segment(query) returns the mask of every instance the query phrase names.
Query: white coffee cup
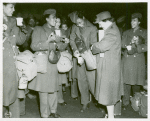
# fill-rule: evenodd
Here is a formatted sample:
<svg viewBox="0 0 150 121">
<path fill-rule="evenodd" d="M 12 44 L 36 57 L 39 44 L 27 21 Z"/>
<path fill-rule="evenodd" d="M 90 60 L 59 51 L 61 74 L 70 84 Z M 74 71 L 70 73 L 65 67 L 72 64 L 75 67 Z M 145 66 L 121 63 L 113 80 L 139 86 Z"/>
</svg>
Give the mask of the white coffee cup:
<svg viewBox="0 0 150 121">
<path fill-rule="evenodd" d="M 61 36 L 61 31 L 59 30 L 55 30 L 55 32 L 57 36 Z"/>
<path fill-rule="evenodd" d="M 23 18 L 22 17 L 18 17 L 17 19 L 16 17 L 17 22 L 17 26 L 23 26 Z"/>
<path fill-rule="evenodd" d="M 25 80 L 28 78 L 24 77 L 21 77 L 19 81 L 19 89 L 26 89 L 27 88 L 27 84 L 29 82 Z"/>
<path fill-rule="evenodd" d="M 99 43 L 101 41 L 104 36 L 104 30 L 99 30 L 98 33 L 99 39 Z"/>
<path fill-rule="evenodd" d="M 81 66 L 84 62 L 84 59 L 82 57 L 78 57 L 78 62 Z"/>
<path fill-rule="evenodd" d="M 128 49 L 126 50 L 131 50 L 132 46 L 130 46 L 130 45 L 126 47 Z"/>
</svg>

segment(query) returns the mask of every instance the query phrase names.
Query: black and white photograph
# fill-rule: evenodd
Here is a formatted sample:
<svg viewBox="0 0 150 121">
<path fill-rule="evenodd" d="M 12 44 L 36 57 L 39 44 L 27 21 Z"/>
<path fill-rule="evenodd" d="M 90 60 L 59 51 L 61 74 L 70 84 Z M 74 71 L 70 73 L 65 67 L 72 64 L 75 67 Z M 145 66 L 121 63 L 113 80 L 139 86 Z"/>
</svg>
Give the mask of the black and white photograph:
<svg viewBox="0 0 150 121">
<path fill-rule="evenodd" d="M 1 49 L 2 57 L 1 61 L 2 71 L 1 75 L 2 83 L 2 92 L 1 97 L 2 101 L 1 118 L 4 120 L 8 118 L 52 118 L 58 118 L 62 119 L 66 118 L 91 119 L 95 120 L 108 119 L 139 119 L 148 120 L 148 53 L 148 2 L 140 1 L 122 1 L 111 2 L 99 1 L 95 2 L 76 1 L 75 2 L 69 1 L 45 1 L 47 2 L 39 1 L 29 2 L 19 1 L 7 1 L 3 0 L 1 4 L 3 28 L 2 33 L 2 44 Z"/>
</svg>

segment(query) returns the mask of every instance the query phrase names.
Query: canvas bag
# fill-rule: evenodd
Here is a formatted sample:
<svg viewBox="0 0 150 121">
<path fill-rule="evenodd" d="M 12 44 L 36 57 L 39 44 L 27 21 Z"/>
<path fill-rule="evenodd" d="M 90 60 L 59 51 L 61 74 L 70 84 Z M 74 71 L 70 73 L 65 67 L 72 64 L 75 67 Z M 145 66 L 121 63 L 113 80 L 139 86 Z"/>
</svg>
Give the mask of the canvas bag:
<svg viewBox="0 0 150 121">
<path fill-rule="evenodd" d="M 131 106 L 135 111 L 139 111 L 140 102 L 141 96 L 142 98 L 142 94 L 140 92 L 136 92 L 133 97 L 130 98 L 131 102 Z"/>
<path fill-rule="evenodd" d="M 87 70 L 93 70 L 97 68 L 96 63 L 96 55 L 93 55 L 90 49 L 89 49 L 80 55 L 84 58 L 86 65 Z"/>
<path fill-rule="evenodd" d="M 146 94 L 143 94 L 141 98 L 139 109 L 139 114 L 144 117 L 147 117 L 148 109 L 148 100 L 147 102 L 148 99 Z"/>
<path fill-rule="evenodd" d="M 40 73 L 46 73 L 47 71 L 48 55 L 46 54 L 49 52 L 45 51 L 38 51 L 40 52 L 36 52 L 34 53 L 37 64 L 37 72 Z"/>
<path fill-rule="evenodd" d="M 17 57 L 16 55 L 16 60 L 15 64 L 17 69 L 17 73 L 19 77 L 19 89 L 23 89 L 27 88 L 27 82 L 32 80 L 36 75 L 37 77 L 37 64 L 33 53 L 28 50 L 27 50 L 23 52 L 21 52 Z M 25 82 L 23 81 L 20 80 L 25 80 Z"/>
<path fill-rule="evenodd" d="M 73 56 L 69 53 L 65 51 L 64 51 L 60 53 L 61 55 L 59 60 L 57 64 L 57 68 L 60 73 L 64 73 L 70 71 L 73 66 L 72 57 Z"/>
</svg>

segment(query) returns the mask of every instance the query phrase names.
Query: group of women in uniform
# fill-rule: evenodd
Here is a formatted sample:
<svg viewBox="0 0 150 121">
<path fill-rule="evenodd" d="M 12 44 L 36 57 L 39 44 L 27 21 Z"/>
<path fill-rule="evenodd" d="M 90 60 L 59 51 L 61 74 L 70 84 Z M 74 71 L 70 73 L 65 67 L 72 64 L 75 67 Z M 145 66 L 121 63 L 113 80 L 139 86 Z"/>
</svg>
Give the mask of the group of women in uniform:
<svg viewBox="0 0 150 121">
<path fill-rule="evenodd" d="M 28 84 L 28 89 L 32 90 L 37 91 L 39 95 L 40 107 L 40 113 L 42 118 L 46 118 L 50 117 L 55 118 L 59 118 L 60 116 L 57 112 L 57 104 L 67 105 L 63 98 L 62 88 L 62 84 L 67 84 L 67 77 L 71 80 L 72 92 L 72 98 L 77 99 L 78 95 L 73 93 L 77 91 L 77 83 L 81 96 L 81 101 L 82 107 L 81 112 L 84 112 L 89 107 L 90 97 L 90 92 L 100 104 L 107 106 L 108 118 L 114 118 L 114 105 L 120 100 L 123 94 L 123 104 L 124 108 L 129 105 L 130 90 L 132 86 L 135 90 L 133 92 L 140 91 L 140 87 L 145 84 L 145 59 L 144 54 L 147 50 L 147 31 L 140 27 L 142 16 L 140 13 L 136 13 L 132 14 L 131 18 L 131 29 L 124 32 L 122 37 L 113 17 L 111 16 L 110 12 L 106 11 L 100 13 L 96 15 L 96 19 L 95 24 L 99 24 L 99 27 L 104 30 L 104 36 L 100 42 L 97 36 L 98 32 L 98 28 L 85 18 L 84 14 L 79 11 L 75 11 L 69 14 L 68 16 L 72 22 L 72 25 L 69 29 L 66 21 L 57 16 L 55 9 L 49 9 L 45 10 L 43 14 L 45 22 L 44 26 L 36 26 L 33 31 L 32 36 L 32 41 L 30 47 L 35 52 L 44 52 L 48 54 L 52 50 L 66 51 L 73 55 L 73 67 L 71 71 L 66 75 L 66 73 L 59 73 L 57 69 L 57 64 L 53 64 L 48 61 L 47 67 L 47 73 L 42 74 L 40 73 Z M 16 118 L 20 116 L 19 111 L 18 92 L 21 90 L 18 90 L 18 82 L 16 70 L 15 65 L 15 56 L 17 56 L 17 52 L 18 50 L 17 45 L 20 45 L 24 43 L 26 37 L 24 33 L 16 25 L 16 19 L 12 17 L 14 10 L 14 3 L 3 3 L 3 25 L 7 26 L 3 29 L 3 109 L 8 109 L 12 113 L 12 117 Z M 97 70 L 88 71 L 86 68 L 86 64 L 79 51 L 76 44 L 76 38 L 82 38 L 82 41 L 84 41 L 86 48 L 92 52 L 96 56 L 97 66 Z M 61 36 L 67 38 L 59 49 L 57 43 L 60 43 L 60 37 L 55 35 L 55 30 L 61 30 Z M 121 53 L 123 53 L 123 56 L 121 60 Z M 79 62 L 79 58 L 83 60 Z"/>
</svg>

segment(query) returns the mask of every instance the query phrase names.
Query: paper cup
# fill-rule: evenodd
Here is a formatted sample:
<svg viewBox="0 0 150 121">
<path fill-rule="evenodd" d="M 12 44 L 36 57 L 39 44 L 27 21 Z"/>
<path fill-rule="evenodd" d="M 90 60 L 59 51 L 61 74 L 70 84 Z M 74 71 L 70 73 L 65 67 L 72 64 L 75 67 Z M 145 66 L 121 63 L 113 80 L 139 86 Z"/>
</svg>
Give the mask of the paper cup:
<svg viewBox="0 0 150 121">
<path fill-rule="evenodd" d="M 23 18 L 19 17 L 15 19 L 17 20 L 17 26 L 23 26 Z"/>
<path fill-rule="evenodd" d="M 127 50 L 131 50 L 132 46 L 127 46 Z"/>
<path fill-rule="evenodd" d="M 99 41 L 101 41 L 104 36 L 104 30 L 99 30 L 98 34 L 99 38 Z"/>
<path fill-rule="evenodd" d="M 22 78 L 24 77 L 20 78 L 19 83 L 19 89 L 26 89 L 27 87 L 27 82 L 28 84 L 27 80 L 26 82 L 23 81 L 27 78 Z"/>
<path fill-rule="evenodd" d="M 61 36 L 61 31 L 59 30 L 55 30 L 55 32 L 57 36 Z"/>
</svg>

